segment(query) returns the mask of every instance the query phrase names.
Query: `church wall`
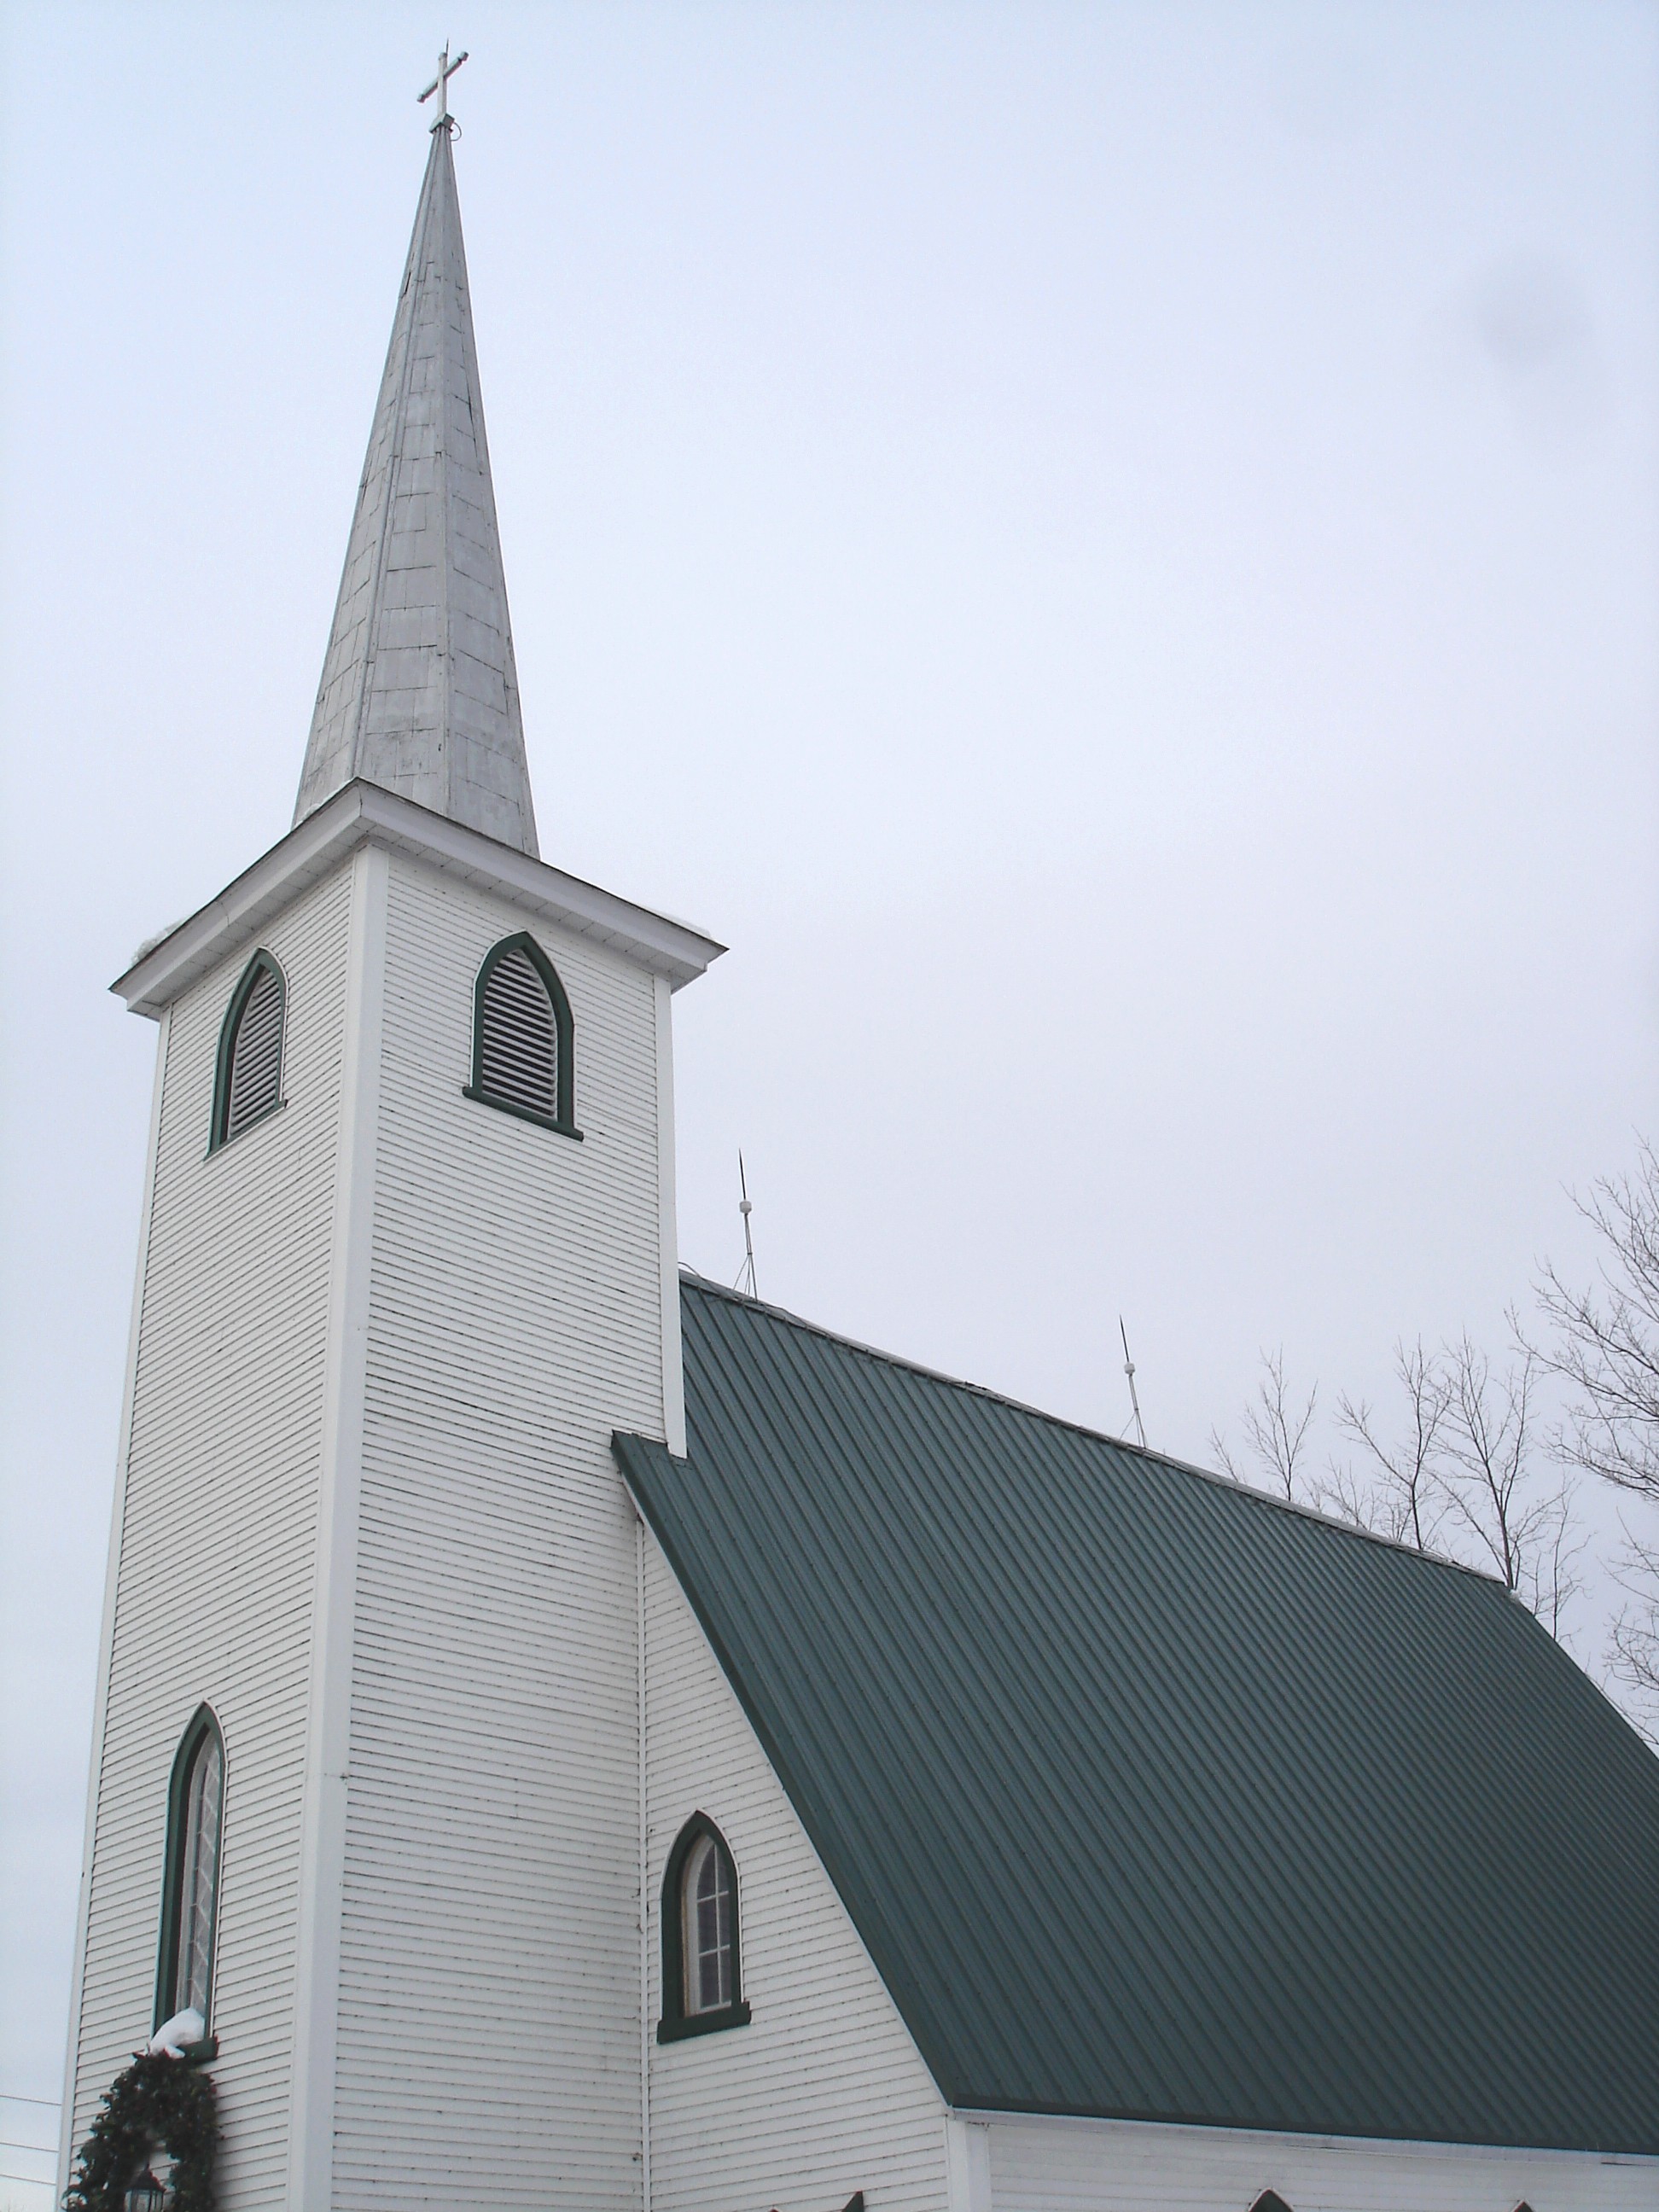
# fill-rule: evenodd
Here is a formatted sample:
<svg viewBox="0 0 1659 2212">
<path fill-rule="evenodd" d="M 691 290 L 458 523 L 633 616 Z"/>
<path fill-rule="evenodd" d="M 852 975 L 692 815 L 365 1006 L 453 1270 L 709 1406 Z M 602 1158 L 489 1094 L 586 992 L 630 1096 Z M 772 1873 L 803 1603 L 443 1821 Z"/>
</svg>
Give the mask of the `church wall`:
<svg viewBox="0 0 1659 2212">
<path fill-rule="evenodd" d="M 394 854 L 390 865 L 340 1943 L 333 2197 L 346 2212 L 420 2202 L 635 2211 L 640 2201 L 636 1630 L 632 1516 L 608 1449 L 616 1425 L 663 1434 L 657 1006 L 653 978 L 604 946 L 533 921 L 574 1009 L 578 1142 L 462 1097 L 470 1073 L 474 979 L 486 951 L 527 917 L 488 893 Z"/>
<path fill-rule="evenodd" d="M 226 2212 L 278 2203 L 284 2191 L 302 1762 L 306 1725 L 317 1482 L 347 951 L 348 873 L 343 871 L 304 895 L 262 935 L 289 979 L 283 1109 L 210 1156 L 207 1150 L 217 1041 L 227 1003 L 253 946 L 246 945 L 179 998 L 165 1025 L 151 1194 L 140 1261 L 125 1467 L 118 1474 L 114 1580 L 102 1729 L 94 1750 L 92 1831 L 69 2138 L 79 2144 L 105 2087 L 151 2033 L 169 1778 L 178 1741 L 200 1702 L 210 1703 L 224 1733 L 226 1774 L 212 2025 L 222 2048 L 216 2070 L 225 2132 L 221 2198 Z"/>
<path fill-rule="evenodd" d="M 947 2196 L 945 2107 L 934 2085 L 654 1538 L 643 1534 L 647 1769 L 647 1888 L 650 2034 L 661 2012 L 661 1889 L 667 1857 L 686 1819 L 701 1810 L 718 1826 L 733 1856 L 738 1879 L 742 1991 L 753 2010 L 750 2025 L 649 2048 L 651 2212 L 835 2211 L 862 2188 L 870 2212 L 943 2212 Z"/>
<path fill-rule="evenodd" d="M 1537 2212 L 1646 2212 L 1659 2200 L 1659 2160 L 1602 2160 L 1597 2156 L 1258 2134 L 1242 2130 L 1051 2119 L 962 2125 L 971 2151 L 963 2164 L 969 2181 L 953 2212 L 1247 2212 L 1262 2190 L 1273 2187 L 1293 2212 L 1510 2212 L 1523 2200 Z"/>
</svg>

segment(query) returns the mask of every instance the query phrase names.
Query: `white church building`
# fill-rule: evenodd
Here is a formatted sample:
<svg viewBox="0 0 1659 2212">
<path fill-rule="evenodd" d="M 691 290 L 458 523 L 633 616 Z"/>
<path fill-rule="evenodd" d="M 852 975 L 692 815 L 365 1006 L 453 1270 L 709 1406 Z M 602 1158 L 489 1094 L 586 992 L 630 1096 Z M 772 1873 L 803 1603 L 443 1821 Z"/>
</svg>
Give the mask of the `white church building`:
<svg viewBox="0 0 1659 2212">
<path fill-rule="evenodd" d="M 1659 2206 L 1659 1761 L 1530 1616 L 1494 1583 L 842 1339 L 681 1271 L 676 1244 L 672 1002 L 721 952 L 716 941 L 541 858 L 529 785 L 447 121 L 434 127 L 291 828 L 215 899 L 145 950 L 113 988 L 159 1036 L 102 1644 L 67 2077 L 63 2182 L 107 2087 L 158 2029 L 216 2085 L 222 2212 L 1649 2212 Z"/>
</svg>

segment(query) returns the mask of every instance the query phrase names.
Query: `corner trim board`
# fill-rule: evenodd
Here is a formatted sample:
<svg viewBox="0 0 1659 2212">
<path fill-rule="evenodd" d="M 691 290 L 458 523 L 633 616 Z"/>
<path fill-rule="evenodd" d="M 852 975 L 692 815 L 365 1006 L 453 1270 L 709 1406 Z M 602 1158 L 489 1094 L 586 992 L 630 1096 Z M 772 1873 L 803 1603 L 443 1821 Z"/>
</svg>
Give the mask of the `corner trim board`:
<svg viewBox="0 0 1659 2212">
<path fill-rule="evenodd" d="M 286 2195 L 290 2212 L 326 2212 L 332 2200 L 334 2112 L 342 1901 L 347 1822 L 352 1658 L 380 1109 L 390 866 L 385 849 L 365 843 L 353 855 L 343 1070 L 337 1150 L 313 1613 L 312 1672 L 301 1843 L 301 1916 L 297 1943 L 294 2067 Z"/>
<path fill-rule="evenodd" d="M 91 1869 L 101 1792 L 103 1754 L 133 1421 L 137 1370 L 144 1310 L 159 1141 L 171 1038 L 170 1008 L 160 1013 L 146 1158 L 111 1511 L 94 1709 L 91 1733 L 82 1851 L 70 1985 L 70 2016 L 66 2040 L 55 2203 L 60 2203 L 68 2186 L 76 2147 L 76 2095 L 83 2005 Z"/>
<path fill-rule="evenodd" d="M 659 1228 L 663 1425 L 667 1449 L 682 1460 L 687 1452 L 677 1217 L 677 1169 L 672 988 L 665 976 L 653 978 L 656 1018 L 656 1060 L 659 1224 Z"/>
</svg>

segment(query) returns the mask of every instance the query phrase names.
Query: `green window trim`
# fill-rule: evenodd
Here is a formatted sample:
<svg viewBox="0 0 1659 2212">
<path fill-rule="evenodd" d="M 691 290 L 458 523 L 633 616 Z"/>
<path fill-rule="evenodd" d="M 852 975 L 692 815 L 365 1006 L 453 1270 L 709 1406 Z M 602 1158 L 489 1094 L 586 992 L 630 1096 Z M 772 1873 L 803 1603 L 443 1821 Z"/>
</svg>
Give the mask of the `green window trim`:
<svg viewBox="0 0 1659 2212">
<path fill-rule="evenodd" d="M 239 1138 L 282 1109 L 287 1102 L 282 1095 L 288 994 L 285 974 L 273 955 L 263 946 L 252 955 L 233 994 L 222 1024 L 217 1048 L 209 1148 L 210 1154 L 234 1139 L 228 1127 L 234 1054 L 239 1030 L 250 998 L 264 975 L 274 978 L 279 994 L 277 1079 L 274 1100 L 234 1133 Z"/>
<path fill-rule="evenodd" d="M 739 1896 L 735 1865 L 729 1846 L 715 1824 L 699 1810 L 684 1824 L 670 1853 L 661 1892 L 662 2012 L 655 2038 L 660 2045 L 747 2025 L 751 2018 L 750 2007 L 742 1996 Z M 705 2011 L 687 2012 L 684 2001 L 685 1977 L 683 1880 L 692 1850 L 706 1838 L 711 1839 L 723 1860 L 731 1893 L 731 2003 Z"/>
<path fill-rule="evenodd" d="M 580 1142 L 584 1135 L 574 1121 L 574 1020 L 569 1001 L 558 974 L 544 951 L 529 933 L 520 932 L 497 943 L 485 956 L 475 980 L 471 1078 L 462 1088 L 464 1097 Z M 556 1063 L 556 1113 L 550 1116 L 486 1088 L 483 1066 L 485 994 L 492 975 L 501 961 L 516 952 L 525 955 L 546 988 L 554 1016 Z"/>
<path fill-rule="evenodd" d="M 188 1789 L 196 1759 L 204 1742 L 211 1738 L 219 1751 L 220 1778 L 216 1839 L 209 1917 L 211 1934 L 208 1954 L 207 1995 L 202 2013 L 210 2032 L 213 1976 L 216 1963 L 217 1915 L 224 1821 L 226 1764 L 222 1730 L 210 1705 L 200 1705 L 180 1739 L 173 1761 L 168 1785 L 162 1902 L 152 2033 L 182 2008 L 178 2002 L 177 1972 L 188 1813 Z"/>
<path fill-rule="evenodd" d="M 663 2045 L 749 2024 L 751 2018 L 750 2006 L 744 2000 L 730 2006 L 706 2013 L 671 2019 L 665 2015 L 659 2022 L 656 2033 L 657 2043 Z"/>
</svg>

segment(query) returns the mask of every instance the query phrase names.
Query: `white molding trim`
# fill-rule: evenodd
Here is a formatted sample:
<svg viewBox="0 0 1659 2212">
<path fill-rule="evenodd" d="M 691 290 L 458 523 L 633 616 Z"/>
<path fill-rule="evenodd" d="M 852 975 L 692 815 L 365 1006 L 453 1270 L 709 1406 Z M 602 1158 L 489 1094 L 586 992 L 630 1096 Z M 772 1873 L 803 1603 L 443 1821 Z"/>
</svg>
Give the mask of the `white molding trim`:
<svg viewBox="0 0 1659 2212">
<path fill-rule="evenodd" d="M 255 937 L 270 917 L 368 841 L 410 855 L 496 895 L 533 915 L 624 952 L 677 988 L 699 976 L 726 948 L 700 930 L 623 899 L 378 786 L 360 780 L 351 782 L 288 834 L 216 897 L 144 951 L 111 988 L 133 1012 L 154 1018 L 210 966 Z"/>
<path fill-rule="evenodd" d="M 663 1425 L 668 1450 L 682 1459 L 687 1453 L 677 1219 L 677 1185 L 672 984 L 660 974 L 655 978 L 658 1147 L 658 1194 L 660 1246 Z"/>
<path fill-rule="evenodd" d="M 1086 2131 L 1147 2140 L 1161 2137 L 1198 2144 L 1224 2141 L 1285 2147 L 1300 2146 L 1336 2150 L 1364 2148 L 1484 2160 L 1495 2155 L 1593 2162 L 1598 2165 L 1659 2170 L 1659 2155 L 1495 2143 L 1449 2142 L 1431 2139 L 1257 2130 L 1217 2124 L 975 2107 L 952 2107 L 952 2116 L 969 2124 L 993 2127 L 1025 2127 Z"/>
<path fill-rule="evenodd" d="M 301 1830 L 294 2050 L 287 2196 L 291 2212 L 325 2212 L 331 2201 L 341 1926 L 348 1800 L 355 1607 L 378 1144 L 390 871 L 386 851 L 374 843 L 360 845 L 352 860 L 348 971 L 334 1202 L 312 1626 L 311 1680 Z"/>
<path fill-rule="evenodd" d="M 1299 2203 L 1296 2181 L 1285 2174 L 1299 2161 L 1338 2161 L 1338 2170 L 1379 2174 L 1388 2170 L 1465 2170 L 1476 2189 L 1484 2178 L 1509 2206 L 1518 2190 L 1540 2199 L 1545 2190 L 1566 2190 L 1563 2205 L 1636 2203 L 1609 2175 L 1626 2169 L 1645 2204 L 1648 2185 L 1659 2190 L 1659 2158 L 1601 2150 L 1550 2150 L 1513 2143 L 1437 2143 L 1408 2136 L 1306 2135 L 1267 2128 L 1218 2128 L 1164 2119 L 1101 2119 L 1078 2112 L 1002 2112 L 957 2107 L 947 2120 L 952 2212 L 991 2212 L 991 2138 L 1017 2135 L 1068 2136 L 1099 2145 L 1105 2175 L 1133 2175 L 1116 2157 L 1150 2157 L 1173 2189 L 1189 2183 L 1191 2203 L 1211 2203 L 1218 2172 L 1241 2173 L 1239 2204 L 1272 2181 L 1291 2203 Z M 1416 2183 L 1385 2191 L 1389 2205 L 1421 2201 Z"/>
<path fill-rule="evenodd" d="M 948 2212 L 992 2212 L 989 2125 L 948 2109 L 945 2117 Z"/>
<path fill-rule="evenodd" d="M 652 2212 L 651 2068 L 653 2040 L 650 2001 L 649 1832 L 648 1761 L 648 1667 L 646 1571 L 646 1525 L 630 1494 L 634 1511 L 637 1648 L 639 1972 L 641 2196 L 642 2212 Z"/>
<path fill-rule="evenodd" d="M 92 1864 L 100 1800 L 104 1743 L 138 1358 L 147 1278 L 161 1125 L 170 1038 L 170 1015 L 161 1013 L 140 1215 L 140 1231 L 131 1310 L 129 1342 L 121 1404 L 92 1730 L 83 1844 L 70 1984 L 71 2014 L 65 2051 L 56 2203 L 66 2191 L 76 2148 L 75 2097 L 78 2068 Z"/>
</svg>

